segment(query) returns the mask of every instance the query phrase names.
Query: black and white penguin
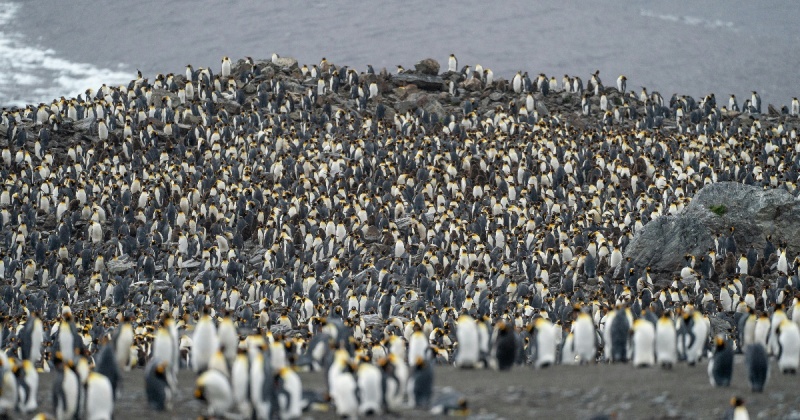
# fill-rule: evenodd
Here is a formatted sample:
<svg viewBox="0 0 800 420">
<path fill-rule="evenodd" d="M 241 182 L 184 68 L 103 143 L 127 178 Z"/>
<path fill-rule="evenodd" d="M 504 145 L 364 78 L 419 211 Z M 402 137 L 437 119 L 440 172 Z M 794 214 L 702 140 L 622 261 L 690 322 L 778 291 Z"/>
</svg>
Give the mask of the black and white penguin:
<svg viewBox="0 0 800 420">
<path fill-rule="evenodd" d="M 674 322 L 671 317 L 671 312 L 665 311 L 656 323 L 655 338 L 655 349 L 657 362 L 664 368 L 671 369 L 673 365 L 677 362 L 677 336 Z"/>
<path fill-rule="evenodd" d="M 451 72 L 457 72 L 458 70 L 458 62 L 456 57 L 454 54 L 450 54 L 448 61 L 448 71 Z"/>
<path fill-rule="evenodd" d="M 168 366 L 166 362 L 152 359 L 145 368 L 145 391 L 148 403 L 153 410 L 160 411 L 164 411 L 171 410 L 172 389 L 169 385 L 167 378 L 167 370 Z"/>
<path fill-rule="evenodd" d="M 71 419 L 77 417 L 80 404 L 82 387 L 78 376 L 73 367 L 72 363 L 64 360 L 60 352 L 56 352 L 53 361 L 56 372 L 56 376 L 53 381 L 52 393 L 53 407 L 54 412 L 57 419 Z"/>
<path fill-rule="evenodd" d="M 626 93 L 627 81 L 627 77 L 623 75 L 620 75 L 617 80 L 617 88 L 620 94 L 624 95 Z"/>
<path fill-rule="evenodd" d="M 708 370 L 709 379 L 712 386 L 717 387 L 726 387 L 730 386 L 731 380 L 733 373 L 733 350 L 729 344 L 720 336 L 715 337 L 715 348 L 713 356 L 709 359 Z"/>
<path fill-rule="evenodd" d="M 456 339 L 458 343 L 458 347 L 455 358 L 455 366 L 463 368 L 472 368 L 476 367 L 480 359 L 480 352 L 478 342 L 478 327 L 476 322 L 473 317 L 464 312 L 458 319 L 456 325 Z"/>
<path fill-rule="evenodd" d="M 113 418 L 114 404 L 114 392 L 111 382 L 106 376 L 96 372 L 90 372 L 85 383 L 85 407 L 83 411 L 85 418 L 98 420 L 105 419 L 109 420 Z"/>
<path fill-rule="evenodd" d="M 236 357 L 231 367 L 231 384 L 233 396 L 236 406 L 238 412 L 248 418 L 252 417 L 252 405 L 249 397 L 250 383 L 249 379 L 250 371 L 249 361 L 246 348 L 238 348 Z"/>
<path fill-rule="evenodd" d="M 282 367 L 276 376 L 276 391 L 279 415 L 281 419 L 293 419 L 298 418 L 302 415 L 303 407 L 303 396 L 302 383 L 300 377 L 294 370 L 289 367 Z"/>
<path fill-rule="evenodd" d="M 605 345 L 610 346 L 610 362 L 620 362 L 625 363 L 628 361 L 630 350 L 630 341 L 631 321 L 632 317 L 629 308 L 619 308 L 613 312 L 613 316 L 611 317 L 607 335 L 608 341 Z"/>
<path fill-rule="evenodd" d="M 433 370 L 430 363 L 424 358 L 418 357 L 412 366 L 410 376 L 408 382 L 408 397 L 409 405 L 413 407 L 426 407 L 430 405 L 433 393 L 433 383 L 434 379 Z"/>
<path fill-rule="evenodd" d="M 574 310 L 577 314 L 576 318 L 573 322 L 572 327 L 572 350 L 576 359 L 581 364 L 596 362 L 597 344 L 597 336 L 592 318 L 588 313 L 581 311 L 579 307 Z"/>
<path fill-rule="evenodd" d="M 20 389 L 18 407 L 19 411 L 25 414 L 31 413 L 38 408 L 37 397 L 39 382 L 39 374 L 32 361 L 28 360 L 22 360 L 19 369 L 21 369 L 21 374 L 18 378 L 18 384 Z"/>
<path fill-rule="evenodd" d="M 779 350 L 777 354 L 777 359 L 778 367 L 782 373 L 787 373 L 796 374 L 800 366 L 800 328 L 798 324 L 787 319 L 781 322 L 776 332 L 778 339 Z M 800 313 L 796 312 L 792 313 L 794 317 L 800 317 Z"/>
<path fill-rule="evenodd" d="M 359 365 L 356 373 L 359 392 L 359 414 L 368 416 L 375 415 L 382 415 L 384 407 L 384 384 L 383 375 L 380 368 L 370 363 L 369 359 L 364 358 Z"/>
<path fill-rule="evenodd" d="M 745 405 L 744 400 L 739 397 L 731 397 L 730 403 L 730 407 L 726 412 L 724 418 L 726 420 L 750 420 L 749 413 Z"/>
<path fill-rule="evenodd" d="M 209 416 L 224 416 L 233 407 L 233 397 L 231 387 L 229 382 L 225 375 L 217 370 L 209 369 L 204 372 L 197 378 L 194 396 L 197 399 L 206 401 L 208 406 L 207 409 Z"/>
<path fill-rule="evenodd" d="M 21 367 L 12 365 L 13 360 L 6 359 L 0 365 L 0 415 L 4 418 L 13 418 L 18 407 L 19 397 L 18 371 Z"/>
<path fill-rule="evenodd" d="M 343 418 L 357 418 L 359 411 L 358 386 L 355 374 L 357 368 L 352 364 L 341 358 L 341 355 L 334 363 L 329 371 L 329 393 L 333 401 L 336 408 L 336 415 Z"/>
<path fill-rule="evenodd" d="M 745 349 L 745 363 L 748 374 L 748 383 L 750 384 L 752 392 L 763 392 L 765 386 L 769 376 L 769 363 L 767 351 L 763 345 L 757 343 L 749 346 Z"/>
<path fill-rule="evenodd" d="M 518 347 L 516 334 L 513 328 L 513 326 L 503 321 L 500 321 L 497 326 L 497 334 L 495 355 L 497 360 L 497 368 L 500 370 L 510 370 L 516 359 L 517 349 Z"/>
<path fill-rule="evenodd" d="M 115 352 L 115 358 L 119 367 L 126 371 L 130 371 L 132 364 L 130 363 L 131 347 L 134 342 L 134 331 L 129 318 L 125 317 L 122 323 L 118 326 L 113 339 Z"/>
<path fill-rule="evenodd" d="M 544 368 L 554 365 L 556 361 L 557 335 L 561 335 L 561 327 L 554 324 L 547 319 L 542 317 L 538 317 L 533 321 L 531 331 L 533 333 L 532 344 L 534 347 L 534 359 L 533 363 L 536 368 Z"/>
<path fill-rule="evenodd" d="M 219 345 L 219 341 L 217 335 L 217 330 L 211 317 L 208 313 L 205 313 L 197 323 L 192 337 L 193 345 L 191 349 L 192 370 L 197 373 L 201 373 L 207 369 L 213 355 L 217 352 Z"/>
<path fill-rule="evenodd" d="M 645 318 L 639 318 L 634 321 L 633 326 L 632 349 L 632 362 L 635 367 L 650 367 L 655 365 L 655 338 L 656 332 L 654 324 Z"/>
</svg>

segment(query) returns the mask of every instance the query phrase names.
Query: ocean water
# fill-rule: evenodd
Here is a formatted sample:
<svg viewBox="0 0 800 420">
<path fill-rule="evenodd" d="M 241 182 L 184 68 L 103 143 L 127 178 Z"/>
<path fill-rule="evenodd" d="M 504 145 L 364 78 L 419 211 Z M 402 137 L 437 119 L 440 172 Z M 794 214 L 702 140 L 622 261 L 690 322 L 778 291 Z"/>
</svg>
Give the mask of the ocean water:
<svg viewBox="0 0 800 420">
<path fill-rule="evenodd" d="M 152 79 L 157 73 L 182 72 L 186 64 L 219 69 L 221 56 L 267 58 L 273 53 L 297 58 L 300 63 L 318 63 L 323 56 L 332 62 L 364 70 L 368 64 L 393 71 L 398 64 L 408 68 L 425 57 L 435 58 L 445 67 L 449 53 L 456 53 L 460 66 L 480 64 L 493 70 L 495 77 L 511 78 L 517 70 L 554 75 L 559 81 L 564 74 L 579 75 L 585 80 L 597 69 L 606 85 L 613 85 L 620 74 L 627 75 L 629 89 L 639 91 L 643 85 L 666 96 L 676 93 L 699 96 L 714 92 L 724 104 L 729 94 L 736 94 L 741 104 L 753 89 L 760 93 L 764 102 L 787 106 L 793 96 L 800 96 L 800 56 L 795 45 L 800 37 L 800 10 L 794 0 L 776 1 L 713 0 L 664 2 L 647 0 L 584 2 L 546 0 L 494 2 L 471 0 L 455 2 L 432 2 L 421 0 L 394 2 L 305 1 L 269 2 L 197 0 L 114 2 L 44 0 L 35 2 L 0 0 L 0 106 L 36 103 L 76 94 L 104 83 L 117 84 L 134 78 L 137 68 Z"/>
</svg>

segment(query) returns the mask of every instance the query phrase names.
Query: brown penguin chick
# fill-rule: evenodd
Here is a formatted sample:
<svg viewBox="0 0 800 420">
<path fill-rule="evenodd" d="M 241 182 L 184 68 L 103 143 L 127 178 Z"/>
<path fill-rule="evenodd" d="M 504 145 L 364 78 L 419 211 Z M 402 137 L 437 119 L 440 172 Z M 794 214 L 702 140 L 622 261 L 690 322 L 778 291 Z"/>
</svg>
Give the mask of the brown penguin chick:
<svg viewBox="0 0 800 420">
<path fill-rule="evenodd" d="M 736 274 L 736 257 L 730 252 L 728 252 L 723 263 L 722 271 L 724 275 L 732 275 Z"/>
</svg>

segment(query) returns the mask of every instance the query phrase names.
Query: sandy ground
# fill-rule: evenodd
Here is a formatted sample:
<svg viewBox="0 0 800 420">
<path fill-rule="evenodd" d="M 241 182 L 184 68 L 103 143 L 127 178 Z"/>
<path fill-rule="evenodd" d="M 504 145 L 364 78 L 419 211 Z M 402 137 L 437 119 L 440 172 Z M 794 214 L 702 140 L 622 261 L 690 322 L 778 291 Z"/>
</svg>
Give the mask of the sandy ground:
<svg viewBox="0 0 800 420">
<path fill-rule="evenodd" d="M 728 388 L 714 388 L 709 385 L 705 361 L 694 368 L 680 364 L 670 371 L 657 368 L 635 368 L 629 365 L 557 366 L 540 371 L 527 367 L 516 367 L 510 372 L 482 370 L 462 370 L 450 367 L 438 367 L 435 372 L 436 393 L 456 391 L 467 396 L 472 418 L 489 419 L 551 418 L 587 419 L 597 415 L 615 415 L 619 419 L 666 418 L 706 419 L 723 417 L 731 396 L 738 395 L 745 399 L 751 418 L 800 418 L 800 377 L 773 373 L 763 394 L 754 394 L 749 389 L 742 359 L 737 357 L 733 385 Z M 149 409 L 145 400 L 142 370 L 124 374 L 123 396 L 116 402 L 115 419 L 182 419 L 195 418 L 204 413 L 204 403 L 192 399 L 194 374 L 183 370 L 179 376 L 180 394 L 174 402 L 172 413 L 158 413 Z M 44 373 L 40 378 L 39 401 L 43 410 L 50 411 L 50 392 L 53 375 Z M 301 373 L 304 389 L 324 390 L 325 384 L 321 373 Z M 409 410 L 395 413 L 390 417 L 433 417 L 426 410 Z M 331 413 L 314 412 L 306 414 L 305 418 L 335 418 Z"/>
</svg>

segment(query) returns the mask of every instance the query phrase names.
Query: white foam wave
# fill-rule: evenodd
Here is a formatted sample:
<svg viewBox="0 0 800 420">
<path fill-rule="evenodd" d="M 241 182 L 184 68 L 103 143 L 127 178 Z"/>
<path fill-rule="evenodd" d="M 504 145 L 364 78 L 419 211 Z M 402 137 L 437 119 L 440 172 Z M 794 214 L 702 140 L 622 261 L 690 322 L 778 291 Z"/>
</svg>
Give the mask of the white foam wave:
<svg viewBox="0 0 800 420">
<path fill-rule="evenodd" d="M 670 22 L 679 23 L 692 26 L 703 26 L 710 29 L 725 29 L 736 30 L 734 22 L 715 19 L 710 19 L 694 16 L 663 14 L 657 13 L 651 10 L 642 9 L 639 14 L 644 17 L 653 18 Z"/>
<path fill-rule="evenodd" d="M 0 29 L 0 106 L 21 106 L 43 102 L 47 103 L 60 96 L 73 97 L 83 92 L 88 88 L 98 89 L 103 83 L 111 85 L 126 83 L 134 76 L 129 72 L 124 70 L 126 66 L 122 63 L 117 70 L 99 67 L 86 63 L 77 63 L 58 56 L 56 51 L 35 46 L 30 44 L 18 34 Z M 19 4 L 0 2 L 0 28 L 6 27 L 18 10 Z"/>
</svg>

